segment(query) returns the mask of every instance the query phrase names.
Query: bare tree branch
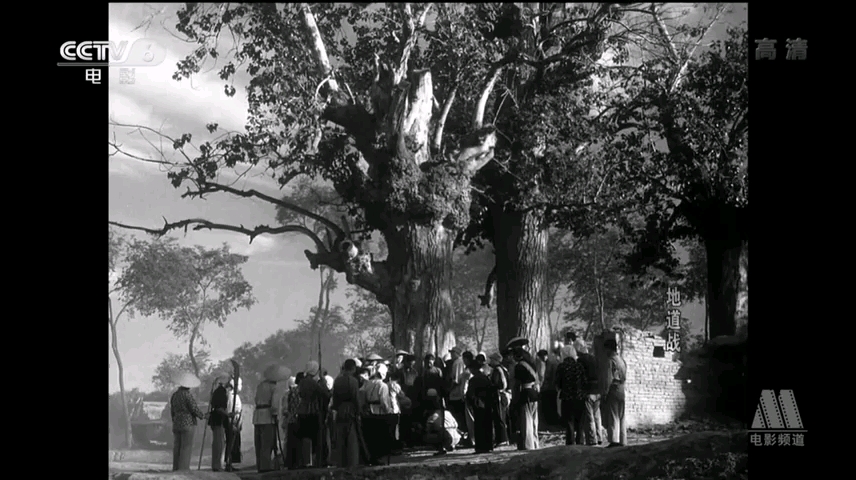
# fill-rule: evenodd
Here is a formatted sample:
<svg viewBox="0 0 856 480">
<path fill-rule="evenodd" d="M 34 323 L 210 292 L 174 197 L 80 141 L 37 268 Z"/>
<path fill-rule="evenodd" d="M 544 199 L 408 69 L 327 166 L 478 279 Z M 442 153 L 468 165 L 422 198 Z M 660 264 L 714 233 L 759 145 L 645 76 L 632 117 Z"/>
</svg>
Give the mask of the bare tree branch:
<svg viewBox="0 0 856 480">
<path fill-rule="evenodd" d="M 456 97 L 458 89 L 458 85 L 455 85 L 444 102 L 441 112 L 436 125 L 432 147 L 434 151 L 439 151 L 442 145 L 442 143 L 445 125 L 453 103 Z"/>
<path fill-rule="evenodd" d="M 205 182 L 195 191 L 188 190 L 182 197 L 200 197 L 208 193 L 223 192 L 229 193 L 233 195 L 245 198 L 256 198 L 292 211 L 316 221 L 331 229 L 336 235 L 339 240 L 347 239 L 347 235 L 343 229 L 336 223 L 318 214 L 287 201 L 259 192 L 255 189 L 243 190 L 221 184 Z"/>
<path fill-rule="evenodd" d="M 492 67 L 487 76 L 487 81 L 485 86 L 481 93 L 476 105 L 473 115 L 472 127 L 476 130 L 482 128 L 485 109 L 488 100 L 498 79 L 502 69 L 508 61 L 503 61 Z"/>
<path fill-rule="evenodd" d="M 215 223 L 204 219 L 188 219 L 171 223 L 164 219 L 164 227 L 157 229 L 128 225 L 113 221 L 107 221 L 111 225 L 131 230 L 142 231 L 153 235 L 162 236 L 173 230 L 183 229 L 187 231 L 188 227 L 194 226 L 191 228 L 196 231 L 201 230 L 217 230 L 230 231 L 247 235 L 250 243 L 258 236 L 264 234 L 300 233 L 310 238 L 316 245 L 319 251 L 326 251 L 327 247 L 324 243 L 316 234 L 306 227 L 298 225 L 289 225 L 278 227 L 270 227 L 266 225 L 261 225 L 251 229 L 245 228 L 243 225 L 239 226 Z"/>
</svg>

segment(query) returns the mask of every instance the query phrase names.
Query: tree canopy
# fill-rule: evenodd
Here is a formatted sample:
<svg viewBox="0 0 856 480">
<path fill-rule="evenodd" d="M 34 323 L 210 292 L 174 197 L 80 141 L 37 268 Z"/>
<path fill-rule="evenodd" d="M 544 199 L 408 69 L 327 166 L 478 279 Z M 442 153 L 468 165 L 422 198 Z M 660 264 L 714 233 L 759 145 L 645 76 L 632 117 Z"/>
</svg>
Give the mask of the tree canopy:
<svg viewBox="0 0 856 480">
<path fill-rule="evenodd" d="M 200 374 L 200 368 L 195 359 L 195 343 L 206 344 L 203 332 L 205 324 L 212 324 L 222 328 L 230 314 L 241 308 L 250 309 L 256 302 L 250 283 L 244 278 L 241 268 L 249 257 L 231 253 L 227 244 L 218 249 L 208 249 L 202 246 L 182 247 L 173 237 L 151 241 L 134 240 L 128 244 L 127 264 L 118 281 L 123 297 L 130 306 L 131 311 L 147 316 L 158 316 L 168 322 L 168 328 L 176 337 L 188 339 L 189 357 L 195 373 Z"/>
</svg>

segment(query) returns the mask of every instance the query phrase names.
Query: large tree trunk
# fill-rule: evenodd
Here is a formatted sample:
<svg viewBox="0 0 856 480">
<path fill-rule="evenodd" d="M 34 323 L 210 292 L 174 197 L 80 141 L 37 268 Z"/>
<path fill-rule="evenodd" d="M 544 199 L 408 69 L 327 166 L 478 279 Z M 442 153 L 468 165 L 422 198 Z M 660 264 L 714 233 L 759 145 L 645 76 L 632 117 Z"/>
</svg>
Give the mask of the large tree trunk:
<svg viewBox="0 0 856 480">
<path fill-rule="evenodd" d="M 525 213 L 509 211 L 501 211 L 494 215 L 494 235 L 493 242 L 496 253 L 496 296 L 499 342 L 501 348 L 516 335 L 529 339 L 532 351 L 549 347 L 550 338 L 545 319 L 546 312 L 543 291 L 547 279 L 548 245 L 549 230 L 544 226 L 540 213 L 531 211 Z"/>
<path fill-rule="evenodd" d="M 709 312 L 709 335 L 711 339 L 723 335 L 734 335 L 736 331 L 736 315 L 740 277 L 740 267 L 739 262 L 742 249 L 742 242 L 726 239 L 715 238 L 704 240 L 707 259 L 708 276 L 707 297 Z"/>
<path fill-rule="evenodd" d="M 128 410 L 125 391 L 123 366 L 118 347 L 118 338 L 116 328 L 116 321 L 118 317 L 114 320 L 112 308 L 112 299 L 108 297 L 109 322 L 111 333 L 111 345 L 117 366 L 119 379 L 120 397 L 125 426 L 125 439 L 127 448 L 132 448 L 133 444 L 133 439 L 131 426 L 131 422 Z"/>
<path fill-rule="evenodd" d="M 426 225 L 410 224 L 385 234 L 389 251 L 388 267 L 398 269 L 399 282 L 394 286 L 394 295 L 389 305 L 393 321 L 391 337 L 393 348 L 410 351 L 418 358 L 429 352 L 441 356 L 455 345 L 456 339 L 451 326 L 455 320 L 451 294 L 453 255 L 455 232 L 448 230 L 441 225 Z"/>
<path fill-rule="evenodd" d="M 496 136 L 495 128 L 483 125 L 485 107 L 504 62 L 493 65 L 485 80 L 484 88 L 475 105 L 470 133 L 464 136 L 445 155 L 435 139 L 443 139 L 443 125 L 456 95 L 448 95 L 436 117 L 432 110 L 436 99 L 430 70 L 411 69 L 410 54 L 417 45 L 417 30 L 423 26 L 429 10 L 427 5 L 415 12 L 412 5 L 402 6 L 403 31 L 400 36 L 400 51 L 392 58 L 376 58 L 376 76 L 370 91 L 370 109 L 352 101 L 338 86 L 323 38 L 309 4 L 301 4 L 303 30 L 310 52 L 316 62 L 318 79 L 331 78 L 319 92 L 328 101 L 319 120 L 337 124 L 349 135 L 358 153 L 349 164 L 349 180 L 336 183 L 337 193 L 363 207 L 365 224 L 383 233 L 389 250 L 387 260 L 376 261 L 345 231 L 336 232 L 334 245 L 326 246 L 316 239 L 317 253 L 304 251 L 313 269 L 325 265 L 345 274 L 348 282 L 371 291 L 381 303 L 389 307 L 393 320 L 391 340 L 395 349 L 411 350 L 418 357 L 428 350 L 440 356 L 456 342 L 451 326 L 454 315 L 451 298 L 452 250 L 456 233 L 469 224 L 471 177 L 493 158 Z"/>
</svg>

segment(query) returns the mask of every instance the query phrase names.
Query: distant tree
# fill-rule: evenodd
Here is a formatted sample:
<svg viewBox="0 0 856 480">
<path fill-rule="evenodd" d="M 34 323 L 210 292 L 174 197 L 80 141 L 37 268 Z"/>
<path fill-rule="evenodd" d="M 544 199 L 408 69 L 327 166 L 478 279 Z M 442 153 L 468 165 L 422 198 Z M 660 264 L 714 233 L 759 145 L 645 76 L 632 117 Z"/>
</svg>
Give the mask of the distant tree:
<svg viewBox="0 0 856 480">
<path fill-rule="evenodd" d="M 233 357 L 241 366 L 243 381 L 242 399 L 251 402 L 255 395 L 256 386 L 264 379 L 262 375 L 266 367 L 273 363 L 284 365 L 291 369 L 293 375 L 304 369 L 310 354 L 312 342 L 317 340 L 312 332 L 307 326 L 312 323 L 310 318 L 299 323 L 299 327 L 291 330 L 279 330 L 262 341 L 255 343 L 246 342 L 234 350 Z M 348 334 L 340 331 L 333 331 L 323 337 L 322 348 L 322 355 L 326 360 L 323 366 L 334 376 L 344 360 L 343 352 Z"/>
<path fill-rule="evenodd" d="M 728 38 L 701 46 L 708 32 L 727 7 L 720 5 L 703 7 L 712 11 L 704 24 L 668 26 L 662 18 L 660 8 L 653 3 L 649 13 L 657 24 L 656 34 L 649 46 L 650 55 L 636 68 L 626 70 L 625 89 L 631 99 L 619 102 L 613 118 L 623 154 L 621 177 L 636 183 L 626 190 L 638 193 L 646 219 L 644 227 L 631 232 L 637 240 L 637 248 L 630 258 L 637 271 L 674 254 L 673 240 L 697 238 L 703 241 L 707 266 L 707 290 L 705 296 L 709 311 L 710 336 L 733 335 L 736 330 L 736 313 L 740 280 L 740 258 L 748 237 L 748 54 L 748 34 L 744 28 L 728 28 Z"/>
<path fill-rule="evenodd" d="M 566 314 L 565 320 L 585 325 L 584 336 L 588 338 L 598 332 L 622 325 L 630 326 L 644 330 L 665 324 L 667 288 L 682 285 L 680 270 L 666 272 L 653 267 L 646 269 L 645 283 L 627 273 L 627 256 L 634 245 L 622 240 L 620 228 L 612 227 L 601 233 L 594 234 L 584 238 L 568 240 L 565 244 L 571 247 L 564 252 L 562 263 L 568 270 L 570 295 L 568 300 L 573 310 Z"/>
<path fill-rule="evenodd" d="M 168 393 L 176 389 L 177 387 L 173 380 L 176 374 L 180 372 L 185 372 L 196 371 L 196 374 L 203 382 L 198 389 L 200 393 L 204 393 L 206 398 L 209 392 L 204 382 L 212 371 L 213 366 L 208 352 L 203 350 L 197 350 L 194 355 L 192 360 L 188 354 L 180 354 L 169 353 L 164 357 L 155 369 L 155 373 L 151 379 L 153 385 L 157 391 Z"/>
<path fill-rule="evenodd" d="M 218 249 L 208 249 L 200 246 L 192 247 L 180 247 L 175 239 L 168 238 L 154 241 L 135 241 L 128 245 L 127 266 L 119 280 L 124 297 L 133 300 L 133 310 L 145 316 L 157 315 L 168 322 L 168 327 L 177 338 L 188 339 L 188 353 L 191 369 L 198 377 L 201 373 L 200 366 L 196 359 L 196 344 L 207 345 L 203 334 L 204 326 L 209 323 L 222 327 L 230 314 L 241 308 L 248 309 L 257 302 L 252 293 L 252 287 L 244 278 L 241 267 L 249 257 L 231 253 L 227 244 Z"/>
<path fill-rule="evenodd" d="M 126 310 L 133 307 L 134 298 L 126 298 L 118 312 L 114 316 L 113 307 L 113 295 L 120 292 L 121 288 L 116 281 L 119 274 L 118 270 L 120 263 L 123 259 L 124 250 L 126 243 L 124 237 L 116 233 L 113 228 L 110 228 L 108 245 L 109 249 L 108 272 L 108 317 L 111 336 L 111 346 L 116 362 L 119 379 L 119 387 L 120 403 L 123 415 L 125 438 L 125 446 L 130 449 L 133 445 L 133 438 L 131 432 L 131 421 L 128 409 L 128 402 L 125 395 L 124 371 L 118 344 L 118 338 L 117 327 L 119 319 Z"/>
<path fill-rule="evenodd" d="M 351 288 L 346 291 L 346 295 L 349 300 L 348 317 L 349 332 L 353 332 L 348 337 L 347 346 L 345 351 L 347 356 L 363 358 L 372 353 L 376 353 L 386 358 L 395 352 L 389 340 L 392 329 L 389 309 L 378 303 L 370 293 L 361 289 Z"/>
<path fill-rule="evenodd" d="M 351 223 L 347 219 L 350 211 L 333 188 L 326 184 L 304 176 L 296 179 L 289 194 L 284 196 L 283 201 L 318 216 L 315 218 L 301 214 L 293 209 L 276 206 L 277 222 L 284 226 L 291 226 L 295 230 L 289 233 L 306 235 L 309 231 L 318 238 L 323 238 L 331 247 L 335 237 L 325 222 L 319 221 L 317 217 L 330 218 L 342 218 L 345 226 Z M 319 266 L 319 291 L 317 304 L 312 310 L 312 320 L 308 327 L 316 341 L 312 341 L 311 358 L 318 357 L 319 365 L 323 360 L 320 349 L 321 339 L 329 329 L 337 327 L 331 322 L 339 317 L 331 316 L 330 295 L 338 288 L 337 271 L 323 264 Z"/>
</svg>

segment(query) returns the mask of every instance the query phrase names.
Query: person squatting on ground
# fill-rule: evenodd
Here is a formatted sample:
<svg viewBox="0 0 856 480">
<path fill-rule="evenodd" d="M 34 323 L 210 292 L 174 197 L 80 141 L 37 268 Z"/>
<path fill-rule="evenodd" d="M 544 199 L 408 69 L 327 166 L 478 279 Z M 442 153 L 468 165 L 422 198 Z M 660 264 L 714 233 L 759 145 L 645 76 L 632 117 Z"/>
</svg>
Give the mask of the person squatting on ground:
<svg viewBox="0 0 856 480">
<path fill-rule="evenodd" d="M 538 380 L 538 375 L 535 369 L 535 362 L 531 355 L 526 349 L 528 345 L 528 340 L 518 337 L 509 342 L 508 348 L 512 349 L 516 363 L 514 373 L 514 386 L 511 409 L 514 413 L 518 423 L 517 446 L 518 450 L 531 450 L 539 448 L 538 430 L 539 426 L 538 409 L 540 386 Z"/>
<path fill-rule="evenodd" d="M 197 419 L 206 419 L 209 415 L 200 410 L 195 399 L 189 389 L 199 386 L 200 382 L 194 375 L 185 372 L 177 375 L 174 381 L 179 387 L 172 395 L 169 402 L 173 434 L 173 471 L 190 470 L 193 441 L 197 424 Z"/>
<path fill-rule="evenodd" d="M 297 411 L 297 435 L 301 443 L 301 467 L 323 467 L 326 462 L 326 455 L 323 449 L 323 435 L 326 409 L 330 398 L 330 393 L 326 385 L 326 380 L 320 376 L 319 365 L 317 361 L 311 361 L 306 364 L 303 378 L 298 386 L 300 401 Z"/>
<path fill-rule="evenodd" d="M 492 422 L 498 401 L 497 391 L 484 371 L 484 364 L 478 360 L 472 360 L 469 366 L 471 376 L 468 381 L 467 390 L 465 396 L 467 406 L 472 413 L 473 421 L 472 437 L 476 453 L 487 453 L 493 451 L 494 445 L 494 431 Z M 479 359 L 484 358 L 479 354 Z"/>
<path fill-rule="evenodd" d="M 565 445 L 582 444 L 582 420 L 584 409 L 584 392 L 583 388 L 585 375 L 584 367 L 577 360 L 577 356 L 574 346 L 563 346 L 561 352 L 562 362 L 557 368 L 557 384 L 561 408 L 561 415 L 565 430 Z"/>
<path fill-rule="evenodd" d="M 607 339 L 604 343 L 604 347 L 607 353 L 607 367 L 608 389 L 604 395 L 605 420 L 609 443 L 608 447 L 626 446 L 625 405 L 625 394 L 624 385 L 626 378 L 626 363 L 618 353 L 617 343 L 615 339 Z"/>
<path fill-rule="evenodd" d="M 585 376 L 583 384 L 584 401 L 585 405 L 584 415 L 582 423 L 585 437 L 585 441 L 587 445 L 601 445 L 603 441 L 602 434 L 600 403 L 601 403 L 601 396 L 599 388 L 597 361 L 593 355 L 589 353 L 587 348 L 582 339 L 577 339 L 574 343 L 574 347 L 577 353 L 577 362 L 584 366 Z"/>
<path fill-rule="evenodd" d="M 461 437 L 458 430 L 458 425 L 450 411 L 446 410 L 443 406 L 442 400 L 435 389 L 431 388 L 426 393 L 426 410 L 429 412 L 426 420 L 425 433 L 422 440 L 428 445 L 435 446 L 438 450 L 435 455 L 444 455 L 448 452 L 453 451 L 460 441 Z"/>
</svg>

